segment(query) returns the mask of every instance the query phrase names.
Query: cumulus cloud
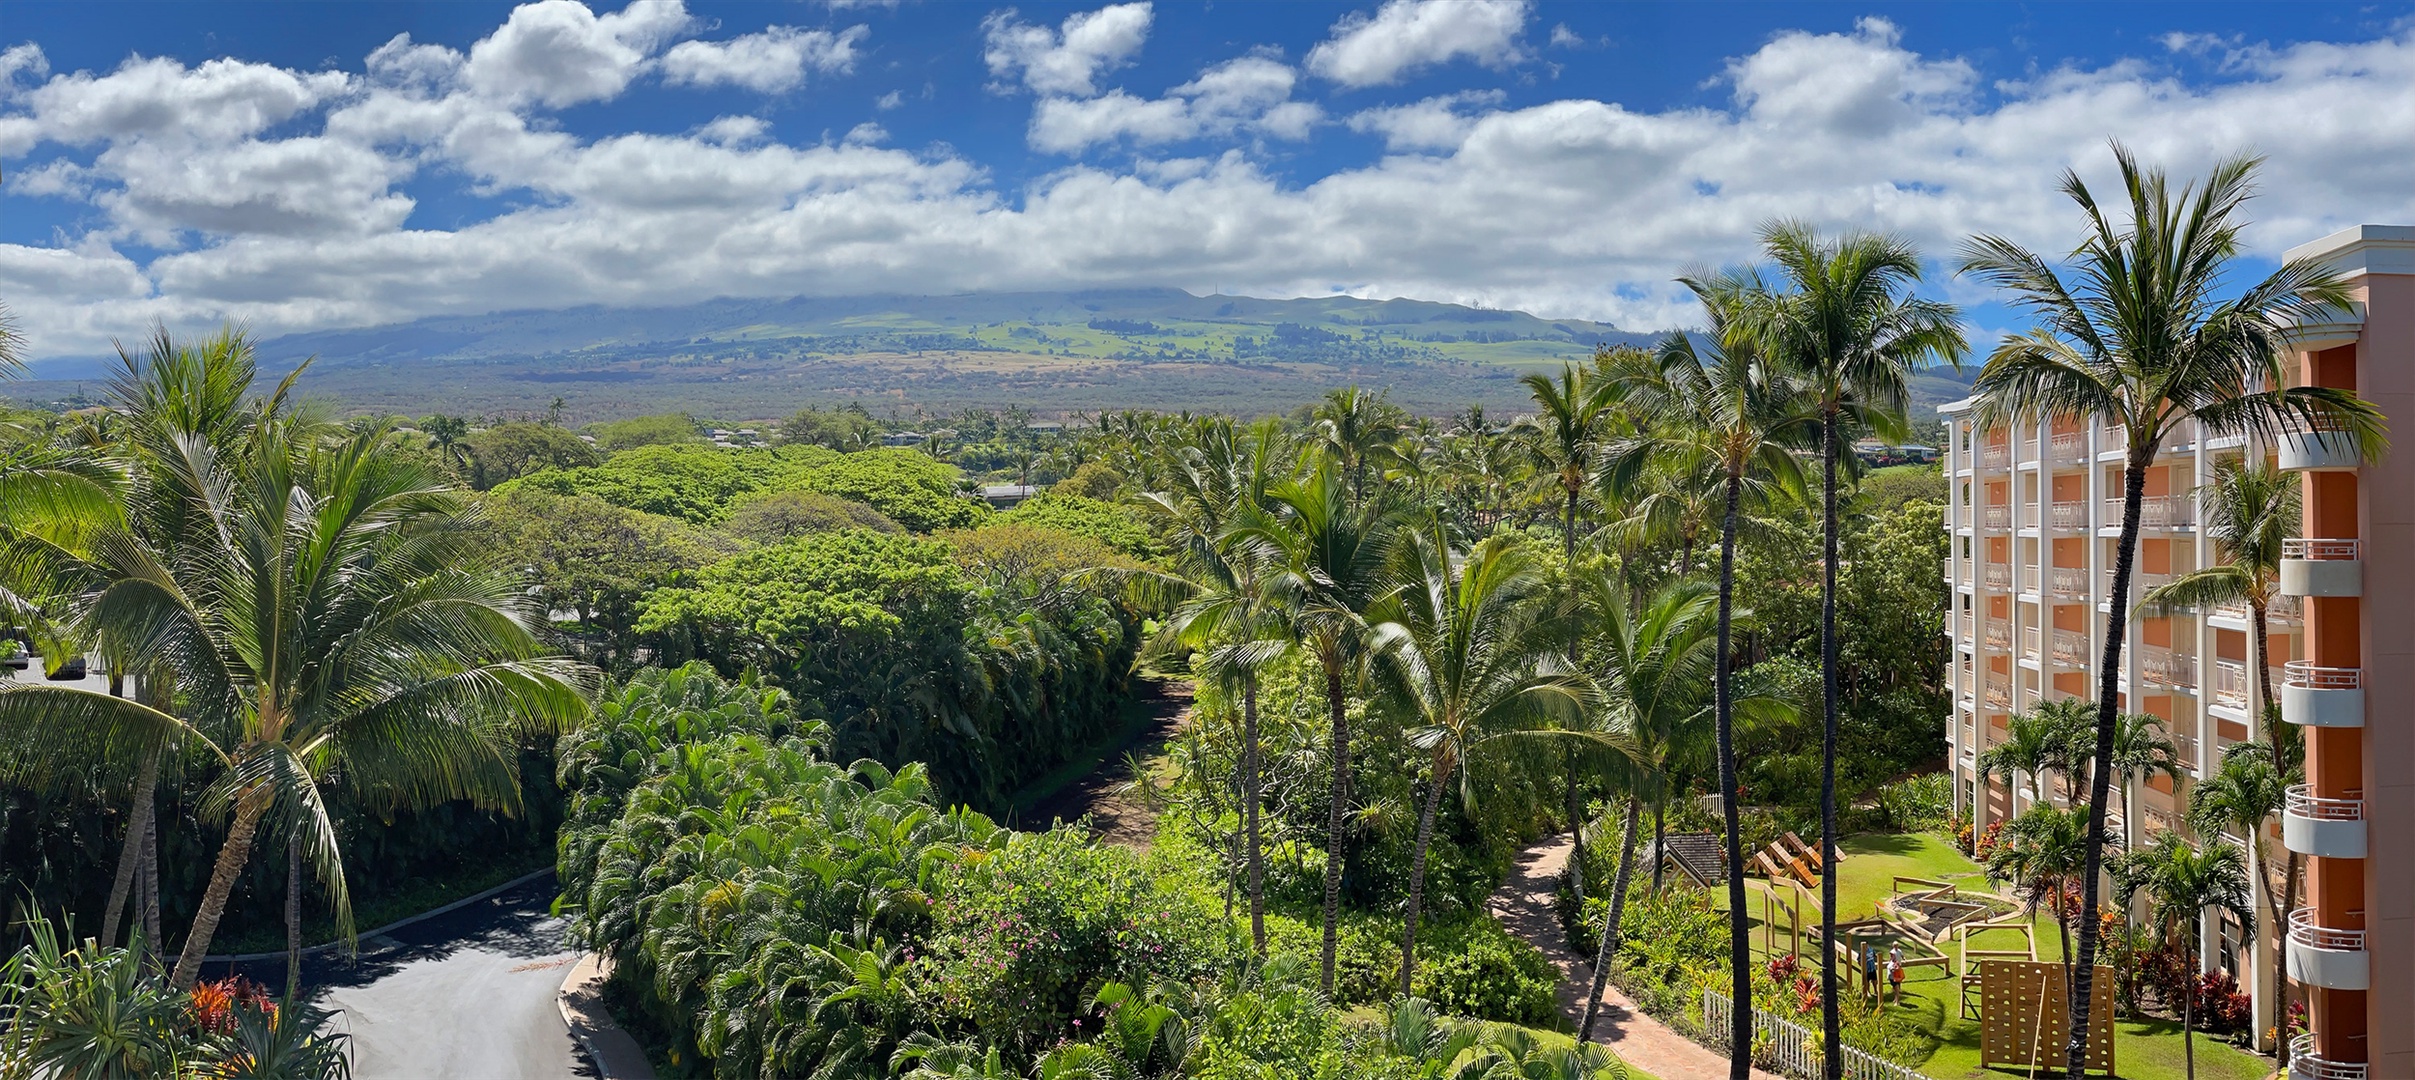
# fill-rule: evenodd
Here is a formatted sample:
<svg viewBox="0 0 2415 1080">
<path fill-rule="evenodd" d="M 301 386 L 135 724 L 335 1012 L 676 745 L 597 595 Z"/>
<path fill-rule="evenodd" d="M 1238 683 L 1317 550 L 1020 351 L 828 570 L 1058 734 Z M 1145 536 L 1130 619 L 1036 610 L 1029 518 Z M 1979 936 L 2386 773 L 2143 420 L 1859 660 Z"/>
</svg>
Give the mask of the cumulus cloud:
<svg viewBox="0 0 2415 1080">
<path fill-rule="evenodd" d="M 1324 114 L 1314 103 L 1289 100 L 1298 77 L 1294 70 L 1272 54 L 1253 54 L 1212 66 L 1159 99 L 1143 99 L 1119 90 L 1094 98 L 1043 98 L 1035 107 L 1028 138 L 1033 148 L 1056 153 L 1078 153 L 1092 145 L 1125 140 L 1144 145 L 1223 135 L 1245 130 L 1275 139 L 1302 140 Z"/>
<path fill-rule="evenodd" d="M 737 85 L 764 93 L 782 93 L 803 84 L 809 71 L 821 74 L 851 73 L 857 57 L 856 48 L 869 34 L 868 26 L 859 25 L 837 32 L 778 26 L 722 42 L 684 41 L 672 46 L 661 59 L 666 82 L 698 86 Z"/>
<path fill-rule="evenodd" d="M 2248 54 L 2236 76 L 2194 85 L 2137 62 L 2046 70 L 1976 92 L 1986 74 L 1959 57 L 1914 52 L 1888 24 L 1871 22 L 1841 34 L 1781 34 L 1716 71 L 1729 96 L 1714 106 L 1649 111 L 1580 98 L 1511 109 L 1492 96 L 1447 95 L 1353 113 L 1350 126 L 1383 137 L 1391 153 L 1322 173 L 1295 177 L 1263 160 L 1256 141 L 1304 129 L 1295 70 L 1255 52 L 1209 68 L 1159 97 L 1060 88 L 1033 103 L 1034 144 L 1048 114 L 1063 146 L 1180 147 L 1180 155 L 1070 165 L 1004 191 L 983 162 L 944 147 L 903 151 L 846 116 L 813 143 L 790 145 L 757 118 L 700 116 L 684 134 L 571 134 L 545 111 L 611 81 L 530 78 L 517 93 L 472 72 L 487 41 L 463 53 L 397 38 L 353 74 L 136 58 L 107 73 L 57 73 L 0 103 L 0 152 L 11 172 L 3 197 L 71 199 L 91 226 L 51 246 L 0 244 L 0 285 L 39 354 L 91 353 L 159 318 L 184 327 L 241 317 L 268 333 L 518 307 L 686 302 L 705 298 L 1151 284 L 1289 295 L 1349 292 L 1474 302 L 1657 329 L 1698 318 L 1670 277 L 1685 266 L 1750 258 L 1753 225 L 1775 215 L 1901 232 L 1937 255 L 1974 231 L 2000 232 L 2046 250 L 2068 245 L 2078 223 L 2053 181 L 2064 166 L 2107 179 L 2109 134 L 2185 176 L 2243 145 L 2271 154 L 2248 243 L 2265 256 L 2357 221 L 2415 221 L 2405 162 L 2415 159 L 2415 28 L 2368 41 L 2277 46 Z M 486 198 L 487 217 L 458 224 L 412 223 L 405 180 Z M 596 31 L 639 59 L 609 59 L 609 74 L 647 69 L 669 38 Z M 1057 27 L 1052 48 L 1083 37 Z"/>
<path fill-rule="evenodd" d="M 469 86 L 495 98 L 559 107 L 617 97 L 644 67 L 652 53 L 666 40 L 688 29 L 693 23 L 680 0 L 633 0 L 624 10 L 599 16 L 578 0 L 542 0 L 516 7 L 501 28 L 472 48 L 462 74 Z"/>
<path fill-rule="evenodd" d="M 1071 15 L 1056 30 L 1021 22 L 1011 7 L 984 19 L 985 61 L 993 78 L 1004 84 L 1019 77 L 1024 86 L 1039 94 L 1088 96 L 1096 93 L 1095 80 L 1101 73 L 1127 64 L 1142 49 L 1153 19 L 1152 5 L 1144 0 Z"/>
<path fill-rule="evenodd" d="M 29 42 L 12 46 L 0 52 L 0 94 L 13 92 L 13 85 L 20 73 L 37 80 L 49 73 L 47 57 L 37 45 Z"/>
<path fill-rule="evenodd" d="M 1347 87 L 1360 88 L 1392 83 L 1428 67 L 1465 57 L 1490 66 L 1506 65 L 1523 57 L 1516 40 L 1530 14 L 1528 0 L 1388 0 L 1372 17 L 1356 12 L 1335 23 L 1330 38 L 1309 52 L 1306 66 L 1313 73 Z"/>
</svg>

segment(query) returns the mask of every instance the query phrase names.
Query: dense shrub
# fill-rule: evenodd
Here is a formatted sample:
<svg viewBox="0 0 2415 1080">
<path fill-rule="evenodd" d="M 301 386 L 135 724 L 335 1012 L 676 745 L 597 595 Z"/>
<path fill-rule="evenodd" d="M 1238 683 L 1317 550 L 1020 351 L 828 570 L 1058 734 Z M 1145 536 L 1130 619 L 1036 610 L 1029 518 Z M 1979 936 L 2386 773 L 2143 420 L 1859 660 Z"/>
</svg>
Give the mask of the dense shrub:
<svg viewBox="0 0 2415 1080">
<path fill-rule="evenodd" d="M 1163 547 L 1151 531 L 1130 511 L 1118 505 L 1072 494 L 1063 494 L 1053 491 L 1010 509 L 994 518 L 993 522 L 1040 526 L 1072 533 L 1092 539 L 1127 556 L 1144 559 L 1164 555 Z"/>
<path fill-rule="evenodd" d="M 801 489 L 789 489 L 754 495 L 742 499 L 728 517 L 723 529 L 741 539 L 762 544 L 776 544 L 801 534 L 857 528 L 890 533 L 903 532 L 902 527 L 868 504 Z"/>
<path fill-rule="evenodd" d="M 1556 992 L 1560 973 L 1538 949 L 1509 935 L 1499 924 L 1487 917 L 1434 926 L 1419 946 L 1420 963 L 1415 976 L 1415 992 L 1449 1013 L 1528 1025 L 1548 1026 L 1557 1014 Z"/>
<path fill-rule="evenodd" d="M 1951 778 L 1945 773 L 1929 773 L 1907 779 L 1881 787 L 1875 797 L 1889 828 L 1906 832 L 1934 830 L 1945 826 L 1952 812 L 1952 795 Z"/>
<path fill-rule="evenodd" d="M 953 466 L 913 449 L 896 448 L 867 450 L 841 455 L 819 454 L 806 459 L 784 482 L 788 485 L 865 503 L 914 532 L 973 526 L 989 513 L 986 505 L 960 493 L 961 473 Z M 790 448 L 782 453 L 796 455 L 804 448 Z"/>
<path fill-rule="evenodd" d="M 617 506 L 704 524 L 721 523 L 746 497 L 786 490 L 808 491 L 866 504 L 903 527 L 918 532 L 971 526 L 988 513 L 985 505 L 961 493 L 959 470 L 914 449 L 875 449 L 843 454 L 818 446 L 794 445 L 771 449 L 724 449 L 702 444 L 655 444 L 622 451 L 591 467 L 548 469 L 530 474 L 511 484 L 563 495 L 589 495 Z"/>
<path fill-rule="evenodd" d="M 679 414 L 659 414 L 597 423 L 589 426 L 587 433 L 595 438 L 598 447 L 607 452 L 618 452 L 645 446 L 702 443 L 704 439 L 699 425 L 690 417 Z"/>
</svg>

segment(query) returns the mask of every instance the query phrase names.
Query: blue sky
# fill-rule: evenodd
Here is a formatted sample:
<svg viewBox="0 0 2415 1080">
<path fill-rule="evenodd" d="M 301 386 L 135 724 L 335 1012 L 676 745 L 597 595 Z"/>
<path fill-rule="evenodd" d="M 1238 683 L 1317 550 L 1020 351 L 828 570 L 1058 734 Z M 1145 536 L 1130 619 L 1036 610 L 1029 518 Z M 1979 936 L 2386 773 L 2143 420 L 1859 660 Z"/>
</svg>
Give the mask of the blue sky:
<svg viewBox="0 0 2415 1080">
<path fill-rule="evenodd" d="M 2245 147 L 2273 155 L 2254 240 L 2260 258 L 2355 221 L 2415 221 L 2415 4 L 1566 4 L 1463 0 L 1280 4 L 601 3 L 55 4 L 15 0 L 0 43 L 0 297 L 21 314 L 38 354 L 82 353 L 158 319 L 182 326 L 240 317 L 269 332 L 513 307 L 685 301 L 719 295 L 1036 288 L 1139 283 L 1281 295 L 1337 291 L 1486 303 L 1657 329 L 1690 318 L 1671 273 L 1750 256 L 1752 225 L 1775 215 L 1903 232 L 1939 253 L 1978 229 L 2049 247 L 2070 237 L 2070 213 L 2050 185 L 2067 164 L 2103 177 L 2108 137 L 2184 172 Z"/>
</svg>

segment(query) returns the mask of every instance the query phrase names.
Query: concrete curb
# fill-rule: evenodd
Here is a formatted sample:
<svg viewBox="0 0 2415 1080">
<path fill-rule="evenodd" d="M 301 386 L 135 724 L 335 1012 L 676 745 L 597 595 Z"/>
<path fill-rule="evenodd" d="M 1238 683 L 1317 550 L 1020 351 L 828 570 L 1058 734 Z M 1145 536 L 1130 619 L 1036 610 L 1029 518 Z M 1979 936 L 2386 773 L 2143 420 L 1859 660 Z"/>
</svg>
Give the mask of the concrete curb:
<svg viewBox="0 0 2415 1080">
<path fill-rule="evenodd" d="M 374 929 L 356 933 L 356 940 L 374 937 L 492 898 L 504 892 L 555 873 L 555 868 L 548 867 L 517 878 L 473 895 Z M 203 963 L 233 963 L 282 959 L 287 955 L 284 950 L 270 952 L 232 955 L 212 955 L 203 957 Z M 343 947 L 341 941 L 306 947 L 300 951 L 307 956 Z"/>
<path fill-rule="evenodd" d="M 606 976 L 599 955 L 588 953 L 573 966 L 558 994 L 558 1007 L 571 1036 L 584 1050 L 604 1080 L 657 1080 L 653 1068 L 636 1041 L 611 1018 L 601 1001 L 601 987 Z"/>
</svg>

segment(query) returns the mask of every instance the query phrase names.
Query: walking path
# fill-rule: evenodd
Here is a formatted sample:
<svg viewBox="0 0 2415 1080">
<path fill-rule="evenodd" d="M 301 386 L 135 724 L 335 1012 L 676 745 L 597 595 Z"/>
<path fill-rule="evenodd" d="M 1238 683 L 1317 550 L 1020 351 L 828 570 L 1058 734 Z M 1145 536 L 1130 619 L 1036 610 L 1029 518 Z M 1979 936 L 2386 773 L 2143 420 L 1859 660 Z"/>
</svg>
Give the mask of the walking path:
<svg viewBox="0 0 2415 1080">
<path fill-rule="evenodd" d="M 1487 902 L 1488 911 L 1512 934 L 1539 948 L 1562 973 L 1558 997 L 1562 1014 L 1573 1023 L 1581 1020 L 1585 995 L 1592 979 L 1592 963 L 1570 951 L 1552 908 L 1553 895 L 1572 848 L 1572 839 L 1562 834 L 1521 851 L 1513 874 Z M 1727 1080 L 1729 1059 L 1683 1036 L 1643 1012 L 1615 987 L 1606 984 L 1594 1034 L 1623 1060 L 1661 1080 Z M 1753 1069 L 1753 1080 L 1781 1080 L 1763 1070 Z"/>
</svg>

